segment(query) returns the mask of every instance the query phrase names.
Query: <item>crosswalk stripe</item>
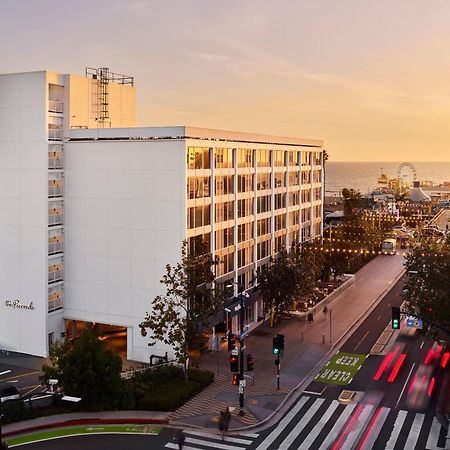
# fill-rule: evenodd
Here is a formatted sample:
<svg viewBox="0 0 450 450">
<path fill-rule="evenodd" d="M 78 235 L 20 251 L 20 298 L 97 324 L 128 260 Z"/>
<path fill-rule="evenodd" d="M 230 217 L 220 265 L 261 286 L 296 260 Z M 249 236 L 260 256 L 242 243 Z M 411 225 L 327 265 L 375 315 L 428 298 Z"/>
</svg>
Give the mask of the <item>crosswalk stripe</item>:
<svg viewBox="0 0 450 450">
<path fill-rule="evenodd" d="M 407 411 L 401 410 L 400 410 L 397 415 L 391 435 L 386 445 L 385 450 L 393 450 L 404 422 L 407 415 Z"/>
<path fill-rule="evenodd" d="M 322 398 L 318 398 L 311 406 L 307 411 L 305 415 L 300 419 L 288 435 L 283 441 L 279 447 L 279 450 L 287 450 L 295 440 L 299 434 L 306 424 L 308 424 L 311 419 L 325 400 Z"/>
<path fill-rule="evenodd" d="M 219 440 L 221 440 L 222 442 L 221 435 L 217 434 L 207 433 L 198 431 L 184 430 L 183 431 L 185 435 L 193 436 L 197 436 L 205 438 L 209 438 Z M 253 441 L 251 440 L 228 436 L 224 436 L 223 442 L 224 441 L 239 444 L 248 445 L 252 444 Z"/>
<path fill-rule="evenodd" d="M 257 448 L 256 450 L 265 450 L 269 448 L 269 447 L 293 419 L 303 406 L 309 399 L 310 397 L 306 396 L 302 396 L 296 404 L 284 417 L 278 424 L 275 428 Z"/>
<path fill-rule="evenodd" d="M 167 448 L 178 450 L 179 450 L 179 445 L 175 443 L 168 443 L 164 446 Z M 202 450 L 202 448 L 196 447 L 194 447 L 183 445 L 183 450 Z"/>
<path fill-rule="evenodd" d="M 426 446 L 426 450 L 438 450 L 443 447 L 438 447 L 438 441 L 440 433 L 441 425 L 436 417 L 434 417 L 427 441 Z"/>
<path fill-rule="evenodd" d="M 224 450 L 242 450 L 242 446 L 229 445 L 214 441 L 209 441 L 186 437 L 185 442 L 189 444 L 200 445 L 208 447 L 218 448 Z M 206 448 L 204 447 L 199 447 L 202 448 Z"/>
<path fill-rule="evenodd" d="M 335 423 L 335 424 L 330 432 L 318 450 L 324 450 L 328 449 L 330 445 L 337 437 L 339 432 L 353 411 L 357 403 L 346 406 L 343 412 L 339 418 Z"/>
<path fill-rule="evenodd" d="M 421 431 L 422 426 L 425 416 L 424 414 L 416 414 L 414 418 L 414 420 L 409 433 L 407 439 L 405 446 L 406 449 L 414 449 Z"/>
<path fill-rule="evenodd" d="M 375 442 L 381 430 L 388 415 L 390 411 L 390 408 L 382 407 L 381 410 L 373 427 L 370 431 L 370 435 L 367 436 L 367 440 L 364 443 L 363 447 L 359 447 L 358 450 L 372 449 Z M 369 431 L 367 429 L 367 434 Z"/>
<path fill-rule="evenodd" d="M 239 436 L 252 438 L 256 438 L 260 435 L 257 433 L 239 433 Z"/>
<path fill-rule="evenodd" d="M 311 431 L 302 443 L 298 450 L 308 450 L 314 441 L 320 433 L 325 425 L 328 421 L 336 409 L 339 405 L 339 402 L 334 399 L 319 421 Z"/>
<path fill-rule="evenodd" d="M 344 436 L 344 441 L 339 450 L 351 450 L 353 447 L 356 439 L 357 439 L 361 429 L 361 426 L 367 426 L 372 415 L 372 411 L 374 410 L 374 405 L 367 404 L 363 406 L 361 412 L 357 418 L 357 422 L 352 424 L 352 426 L 350 427 L 346 436 Z"/>
</svg>

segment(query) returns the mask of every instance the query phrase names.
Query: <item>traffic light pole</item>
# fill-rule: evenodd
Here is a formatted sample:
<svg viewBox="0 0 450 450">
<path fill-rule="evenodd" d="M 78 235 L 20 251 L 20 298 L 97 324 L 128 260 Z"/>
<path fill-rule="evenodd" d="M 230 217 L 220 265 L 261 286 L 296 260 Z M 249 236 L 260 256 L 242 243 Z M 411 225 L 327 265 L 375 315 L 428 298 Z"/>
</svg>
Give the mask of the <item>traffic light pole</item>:
<svg viewBox="0 0 450 450">
<path fill-rule="evenodd" d="M 240 383 L 244 380 L 244 351 L 245 347 L 244 340 L 244 303 L 243 290 L 240 294 L 240 338 L 240 357 L 239 364 L 240 362 L 239 371 L 240 377 L 239 375 Z M 239 415 L 244 416 L 244 386 L 240 384 L 239 387 L 239 406 L 240 408 Z"/>
<path fill-rule="evenodd" d="M 280 355 L 278 355 L 277 360 L 277 390 L 280 390 L 280 368 L 281 364 Z"/>
</svg>

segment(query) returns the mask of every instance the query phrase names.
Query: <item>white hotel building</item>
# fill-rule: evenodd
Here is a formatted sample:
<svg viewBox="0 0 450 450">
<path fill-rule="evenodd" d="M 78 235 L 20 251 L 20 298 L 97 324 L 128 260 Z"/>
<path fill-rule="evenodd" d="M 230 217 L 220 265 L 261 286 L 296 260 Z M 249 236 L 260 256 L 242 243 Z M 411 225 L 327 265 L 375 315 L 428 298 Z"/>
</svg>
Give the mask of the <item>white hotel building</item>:
<svg viewBox="0 0 450 450">
<path fill-rule="evenodd" d="M 201 235 L 221 261 L 217 269 L 217 283 L 237 282 L 247 288 L 257 271 L 275 254 L 295 241 L 308 241 L 322 234 L 323 164 L 322 141 L 188 127 L 135 127 L 135 91 L 132 78 L 113 74 L 105 69 L 89 69 L 84 77 L 46 72 L 0 75 L 0 348 L 46 357 L 51 342 L 76 332 L 78 324 L 89 322 L 122 327 L 126 335 L 127 359 L 149 362 L 150 353 L 163 355 L 168 349 L 164 345 L 148 348 L 148 339 L 141 336 L 139 327 L 155 296 L 165 291 L 160 281 L 167 264 L 179 262 L 182 242 Z M 257 300 L 247 305 L 245 321 L 253 328 L 262 312 L 262 303 Z M 238 325 L 237 316 L 229 319 L 234 330 Z"/>
</svg>

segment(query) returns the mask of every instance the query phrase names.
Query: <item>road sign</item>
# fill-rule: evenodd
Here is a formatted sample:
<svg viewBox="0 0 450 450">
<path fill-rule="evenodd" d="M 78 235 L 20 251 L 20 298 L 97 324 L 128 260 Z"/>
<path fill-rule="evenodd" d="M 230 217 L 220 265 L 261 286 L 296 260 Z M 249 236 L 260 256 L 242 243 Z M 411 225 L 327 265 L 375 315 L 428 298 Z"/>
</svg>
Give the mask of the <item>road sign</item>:
<svg viewBox="0 0 450 450">
<path fill-rule="evenodd" d="M 415 318 L 411 317 L 408 317 L 406 322 L 406 326 L 409 328 L 413 328 L 422 329 L 423 327 L 423 321 L 420 319 Z"/>
<path fill-rule="evenodd" d="M 244 387 L 240 386 L 239 387 L 238 392 L 239 394 L 243 394 L 244 392 Z"/>
<path fill-rule="evenodd" d="M 246 387 L 246 381 L 247 380 L 243 379 L 241 381 L 240 379 L 239 385 L 242 387 Z"/>
<path fill-rule="evenodd" d="M 239 349 L 236 348 L 231 351 L 231 355 L 233 355 L 237 356 L 239 353 Z"/>
<path fill-rule="evenodd" d="M 347 385 L 351 383 L 355 375 L 363 364 L 366 358 L 366 355 L 360 354 L 355 354 L 343 352 L 338 352 L 334 357 L 330 359 L 326 365 L 315 378 L 315 380 L 326 384 Z"/>
</svg>

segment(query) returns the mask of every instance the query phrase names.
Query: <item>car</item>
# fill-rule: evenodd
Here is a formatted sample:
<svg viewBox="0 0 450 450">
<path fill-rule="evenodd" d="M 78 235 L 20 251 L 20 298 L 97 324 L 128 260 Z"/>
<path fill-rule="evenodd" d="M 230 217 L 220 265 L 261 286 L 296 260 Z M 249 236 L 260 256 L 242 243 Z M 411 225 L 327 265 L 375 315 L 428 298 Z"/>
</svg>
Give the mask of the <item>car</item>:
<svg viewBox="0 0 450 450">
<path fill-rule="evenodd" d="M 434 389 L 435 383 L 435 379 L 433 376 L 433 367 L 422 363 L 418 368 L 410 383 L 408 390 L 408 395 L 406 401 L 408 408 L 415 410 L 423 409 L 428 407 L 429 401 Z"/>
<path fill-rule="evenodd" d="M 401 225 L 397 225 L 393 227 L 393 230 L 396 231 L 407 232 L 407 230 L 405 226 Z"/>
<path fill-rule="evenodd" d="M 20 392 L 16 386 L 7 385 L 5 386 L 0 387 L 0 402 L 3 403 L 6 401 L 11 400 L 16 400 L 20 398 Z"/>
</svg>

